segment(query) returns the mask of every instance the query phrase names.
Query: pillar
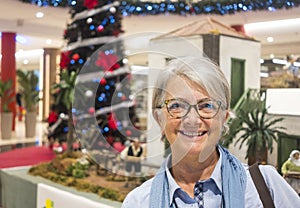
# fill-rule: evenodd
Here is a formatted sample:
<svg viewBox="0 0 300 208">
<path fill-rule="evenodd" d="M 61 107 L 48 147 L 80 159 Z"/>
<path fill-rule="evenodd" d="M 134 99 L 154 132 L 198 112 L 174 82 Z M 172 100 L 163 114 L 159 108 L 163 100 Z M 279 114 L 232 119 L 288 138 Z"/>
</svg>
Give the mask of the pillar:
<svg viewBox="0 0 300 208">
<path fill-rule="evenodd" d="M 1 51 L 2 55 L 1 64 L 1 78 L 4 82 L 11 79 L 13 83 L 13 95 L 11 96 L 15 96 L 16 76 L 16 61 L 15 57 L 16 49 L 16 43 L 15 41 L 16 37 L 16 33 L 10 32 L 2 32 L 2 38 L 1 42 L 2 46 Z M 15 130 L 15 126 L 16 106 L 16 102 L 14 101 L 9 105 L 9 109 L 13 112 L 13 125 L 12 130 Z"/>
<path fill-rule="evenodd" d="M 54 102 L 53 98 L 51 94 L 51 86 L 59 81 L 59 74 L 60 70 L 59 66 L 60 58 L 60 49 L 54 48 L 44 48 L 43 63 L 43 77 L 42 75 L 43 81 L 43 96 L 42 117 L 44 121 L 47 117 L 48 118 L 50 106 Z"/>
</svg>

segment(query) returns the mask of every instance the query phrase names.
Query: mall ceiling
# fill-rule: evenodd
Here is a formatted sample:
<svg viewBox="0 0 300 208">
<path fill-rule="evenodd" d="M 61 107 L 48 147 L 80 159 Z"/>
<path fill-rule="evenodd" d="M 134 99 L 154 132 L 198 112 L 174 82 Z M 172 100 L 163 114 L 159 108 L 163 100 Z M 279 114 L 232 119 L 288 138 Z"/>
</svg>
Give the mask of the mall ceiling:
<svg viewBox="0 0 300 208">
<path fill-rule="evenodd" d="M 31 4 L 23 3 L 18 0 L 0 0 L 0 31 L 5 32 L 10 31 L 15 32 L 23 38 L 17 44 L 17 49 L 29 50 L 53 47 L 58 48 L 63 47 L 63 33 L 69 20 L 68 8 L 39 7 Z M 273 54 L 277 57 L 285 57 L 290 54 L 300 55 L 300 7 L 287 10 L 279 10 L 275 12 L 264 11 L 257 12 L 253 11 L 245 12 L 241 12 L 234 15 L 213 15 L 210 16 L 227 25 L 243 25 L 253 23 L 271 21 L 278 21 L 273 23 L 269 22 L 262 27 L 245 31 L 250 35 L 262 43 L 262 57 L 268 57 Z M 168 32 L 200 19 L 209 16 L 207 15 L 187 16 L 171 15 L 149 16 L 132 16 L 123 18 L 123 28 L 126 32 L 122 35 L 126 35 L 148 31 L 163 32 Z M 44 13 L 44 17 L 39 19 L 35 17 L 36 12 L 40 11 Z M 292 23 L 287 23 L 282 20 L 295 19 Z M 274 42 L 267 42 L 267 37 L 272 37 Z"/>
</svg>

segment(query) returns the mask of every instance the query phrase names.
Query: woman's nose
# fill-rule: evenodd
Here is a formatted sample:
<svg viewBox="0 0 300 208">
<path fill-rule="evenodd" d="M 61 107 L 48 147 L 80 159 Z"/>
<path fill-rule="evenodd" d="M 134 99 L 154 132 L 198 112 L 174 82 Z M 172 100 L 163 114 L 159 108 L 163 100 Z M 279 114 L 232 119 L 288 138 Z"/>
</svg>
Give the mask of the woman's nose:
<svg viewBox="0 0 300 208">
<path fill-rule="evenodd" d="M 185 120 L 191 124 L 199 124 L 201 122 L 201 118 L 197 109 L 196 106 L 192 106 L 191 110 L 190 111 L 187 115 L 185 119 L 187 119 Z"/>
</svg>

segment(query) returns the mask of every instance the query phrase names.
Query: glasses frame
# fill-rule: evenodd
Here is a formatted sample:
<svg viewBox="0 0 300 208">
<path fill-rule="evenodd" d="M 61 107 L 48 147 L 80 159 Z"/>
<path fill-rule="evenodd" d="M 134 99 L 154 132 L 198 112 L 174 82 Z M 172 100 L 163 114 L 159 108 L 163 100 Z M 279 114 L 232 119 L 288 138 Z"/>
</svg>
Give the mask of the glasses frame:
<svg viewBox="0 0 300 208">
<path fill-rule="evenodd" d="M 190 113 L 192 107 L 193 108 L 194 108 L 199 116 L 200 118 L 205 119 L 211 119 L 215 117 L 218 113 L 222 105 L 222 102 L 219 100 L 209 99 L 203 99 L 198 102 L 197 103 L 197 104 L 192 105 L 188 103 L 188 102 L 183 99 L 179 98 L 171 98 L 173 99 L 164 100 L 162 105 L 157 107 L 157 108 L 161 108 L 166 107 L 168 114 L 173 117 L 177 119 L 184 118 Z M 183 102 L 189 105 L 189 109 L 188 107 L 187 112 L 184 116 L 178 116 L 176 117 L 170 112 L 168 107 L 167 106 L 170 101 L 175 101 L 173 100 L 178 100 Z M 201 116 L 197 106 L 198 106 L 199 102 L 200 103 L 205 101 L 211 101 L 216 102 L 218 107 L 217 108 L 216 112 L 213 116 L 209 117 L 207 117 Z"/>
</svg>

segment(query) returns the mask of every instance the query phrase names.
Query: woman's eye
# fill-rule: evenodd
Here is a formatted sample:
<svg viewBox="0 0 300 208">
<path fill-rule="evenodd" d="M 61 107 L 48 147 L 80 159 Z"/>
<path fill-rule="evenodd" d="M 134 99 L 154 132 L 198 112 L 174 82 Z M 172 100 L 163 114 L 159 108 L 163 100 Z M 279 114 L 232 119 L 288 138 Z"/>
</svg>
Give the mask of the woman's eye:
<svg viewBox="0 0 300 208">
<path fill-rule="evenodd" d="M 181 107 L 182 106 L 178 103 L 172 103 L 169 107 L 169 109 L 177 109 Z"/>
<path fill-rule="evenodd" d="M 214 109 L 214 107 L 213 103 L 202 103 L 198 105 L 198 108 L 201 109 Z"/>
</svg>

